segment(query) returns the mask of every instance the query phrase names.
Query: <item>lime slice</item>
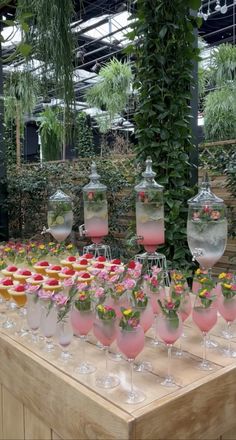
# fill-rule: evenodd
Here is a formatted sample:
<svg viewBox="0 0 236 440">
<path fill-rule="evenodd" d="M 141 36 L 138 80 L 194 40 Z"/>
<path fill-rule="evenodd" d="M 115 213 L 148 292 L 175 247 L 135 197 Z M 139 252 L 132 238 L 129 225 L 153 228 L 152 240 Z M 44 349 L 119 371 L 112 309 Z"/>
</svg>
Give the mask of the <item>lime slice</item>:
<svg viewBox="0 0 236 440">
<path fill-rule="evenodd" d="M 56 219 L 55 223 L 59 225 L 65 224 L 64 223 L 64 217 L 62 216 L 57 216 Z"/>
</svg>

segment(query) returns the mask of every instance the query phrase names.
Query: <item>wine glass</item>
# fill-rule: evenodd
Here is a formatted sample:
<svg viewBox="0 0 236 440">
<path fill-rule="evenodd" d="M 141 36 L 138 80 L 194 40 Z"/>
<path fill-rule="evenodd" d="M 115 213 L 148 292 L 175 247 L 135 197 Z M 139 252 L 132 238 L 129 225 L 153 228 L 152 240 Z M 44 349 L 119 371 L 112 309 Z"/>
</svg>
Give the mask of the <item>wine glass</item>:
<svg viewBox="0 0 236 440">
<path fill-rule="evenodd" d="M 48 300 L 41 299 L 42 310 L 41 314 L 40 323 L 40 329 L 42 333 L 45 338 L 46 342 L 45 350 L 49 353 L 55 350 L 55 346 L 53 342 L 53 336 L 54 336 L 56 332 L 57 320 L 57 309 L 55 305 L 54 304 L 50 304 Z"/>
<path fill-rule="evenodd" d="M 231 340 L 233 336 L 231 326 L 234 321 L 236 318 L 236 291 L 234 294 L 232 291 L 227 293 L 229 294 L 226 296 L 222 293 L 218 298 L 218 308 L 220 315 L 224 318 L 227 323 L 228 331 L 227 330 L 228 348 L 223 350 L 225 356 L 235 358 L 236 356 L 236 352 L 232 350 L 231 345 Z"/>
<path fill-rule="evenodd" d="M 62 349 L 59 361 L 63 361 L 61 362 L 66 363 L 72 358 L 72 354 L 68 351 L 67 347 L 71 344 L 73 337 L 73 329 L 72 327 L 70 314 L 69 314 L 65 316 L 57 323 L 57 329 L 56 333 L 58 338 L 59 345 L 60 345 Z"/>
<path fill-rule="evenodd" d="M 192 316 L 194 322 L 202 333 L 203 339 L 203 359 L 200 364 L 199 368 L 207 371 L 212 370 L 212 367 L 208 361 L 206 355 L 206 350 L 207 346 L 206 341 L 208 333 L 213 327 L 217 321 L 217 309 L 214 304 L 214 300 L 212 298 L 210 293 L 205 289 L 201 289 L 196 297 L 193 309 Z"/>
<path fill-rule="evenodd" d="M 145 334 L 151 327 L 154 321 L 154 316 L 153 309 L 149 301 L 145 307 L 134 307 L 134 310 L 136 310 L 140 312 L 140 324 L 143 329 L 144 333 Z M 134 367 L 135 371 L 142 372 L 146 370 L 148 371 L 152 371 L 152 366 L 151 362 L 145 360 L 140 363 L 139 363 Z"/>
<path fill-rule="evenodd" d="M 11 319 L 10 318 L 8 313 L 11 309 L 9 306 L 10 299 L 11 297 L 9 293 L 9 289 L 14 286 L 13 282 L 10 278 L 6 278 L 2 280 L 1 279 L 0 288 L 0 296 L 1 294 L 3 300 L 6 305 L 6 318 L 2 324 L 2 328 L 6 329 L 10 329 L 14 327 L 15 327 L 15 322 Z"/>
<path fill-rule="evenodd" d="M 144 347 L 144 342 L 145 340 L 143 328 L 139 325 L 131 329 L 125 329 L 120 328 L 118 332 L 117 340 L 117 344 L 122 353 L 126 356 L 130 365 L 130 376 L 131 386 L 126 399 L 126 403 L 131 404 L 136 404 L 144 401 L 146 397 L 144 393 L 140 390 L 134 389 L 133 380 L 133 371 L 134 361 L 137 356 L 142 350 Z"/>
<path fill-rule="evenodd" d="M 28 325 L 31 331 L 31 342 L 36 343 L 38 342 L 38 331 L 40 324 L 41 314 L 42 310 L 41 305 L 39 299 L 35 294 L 27 292 L 26 294 L 27 296 L 27 314 L 26 316 Z"/>
<path fill-rule="evenodd" d="M 108 351 L 111 344 L 116 339 L 118 327 L 116 318 L 106 319 L 100 319 L 98 316 L 93 323 L 93 330 L 94 334 L 98 341 L 102 343 L 105 351 L 106 363 L 105 371 L 103 375 L 96 377 L 96 385 L 102 388 L 113 388 L 119 385 L 120 381 L 118 377 L 114 375 L 109 374 L 108 367 Z"/>
<path fill-rule="evenodd" d="M 157 327 L 158 333 L 160 337 L 166 345 L 168 349 L 168 360 L 167 375 L 161 385 L 168 387 L 173 387 L 177 386 L 174 378 L 171 374 L 171 362 L 172 346 L 178 339 L 181 335 L 183 330 L 181 316 L 177 313 L 173 315 L 171 314 L 164 314 L 164 313 L 158 316 Z"/>
<path fill-rule="evenodd" d="M 90 374 L 96 371 L 96 367 L 92 364 L 85 360 L 86 358 L 86 341 L 88 332 L 91 330 L 95 317 L 95 313 L 90 303 L 87 310 L 79 310 L 74 303 L 73 308 L 71 312 L 71 321 L 73 329 L 75 335 L 79 336 L 81 343 L 82 360 L 79 365 L 74 372 L 81 374 Z"/>
<path fill-rule="evenodd" d="M 190 296 L 188 292 L 186 290 L 182 295 L 181 297 L 179 310 L 179 314 L 183 323 L 185 322 L 190 315 L 192 310 L 192 305 Z M 175 352 L 175 356 L 180 357 L 184 356 L 183 355 L 183 351 L 182 348 L 181 339 L 184 335 L 184 333 L 183 332 L 179 340 L 179 347 L 177 351 Z"/>
</svg>

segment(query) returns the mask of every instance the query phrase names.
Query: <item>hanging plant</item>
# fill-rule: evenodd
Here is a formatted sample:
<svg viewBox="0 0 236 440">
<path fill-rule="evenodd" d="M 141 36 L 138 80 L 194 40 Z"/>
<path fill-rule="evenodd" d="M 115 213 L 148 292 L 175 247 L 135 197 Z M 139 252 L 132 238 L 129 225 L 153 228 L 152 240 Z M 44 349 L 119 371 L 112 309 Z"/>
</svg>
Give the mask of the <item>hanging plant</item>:
<svg viewBox="0 0 236 440">
<path fill-rule="evenodd" d="M 63 125 L 60 119 L 60 110 L 56 108 L 47 107 L 40 115 L 41 119 L 40 125 L 39 132 L 41 138 L 43 158 L 44 161 L 50 161 L 57 160 L 61 159 L 63 137 L 64 133 Z"/>
<path fill-rule="evenodd" d="M 157 175 L 157 181 L 165 186 L 165 206 L 166 244 L 161 249 L 173 266 L 185 266 L 192 263 L 186 239 L 187 207 L 187 200 L 193 192 L 189 187 L 190 172 L 189 155 L 193 147 L 191 142 L 190 111 L 189 103 L 191 98 L 190 85 L 192 78 L 193 62 L 198 59 L 198 50 L 194 48 L 194 30 L 197 26 L 197 20 L 190 11 L 199 7 L 202 1 L 194 0 L 139 0 L 137 4 L 137 11 L 134 16 L 133 30 L 130 34 L 130 39 L 134 42 L 129 48 L 129 53 L 134 54 L 136 61 L 136 76 L 135 85 L 139 92 L 139 107 L 135 117 L 136 125 L 136 135 L 139 142 L 136 149 L 139 157 L 143 159 L 151 155 Z"/>
<path fill-rule="evenodd" d="M 86 94 L 86 99 L 89 105 L 97 108 L 98 112 L 95 117 L 102 133 L 106 133 L 112 127 L 112 122 L 116 115 L 122 112 L 125 108 L 128 102 L 129 92 L 132 79 L 132 71 L 129 63 L 125 62 L 123 63 L 118 60 L 114 59 L 101 68 L 98 76 L 99 82 L 89 89 Z M 101 110 L 105 111 L 107 113 L 101 113 Z"/>
<path fill-rule="evenodd" d="M 38 88 L 38 84 L 30 72 L 26 71 L 24 72 L 12 72 L 7 79 L 5 83 L 4 94 L 4 112 L 5 122 L 15 124 L 16 130 L 15 129 L 16 155 L 17 165 L 20 166 L 21 162 L 21 135 L 23 134 L 24 122 L 24 116 L 27 114 L 31 115 L 36 104 L 37 98 Z"/>
<path fill-rule="evenodd" d="M 73 64 L 75 43 L 71 28 L 71 23 L 75 14 L 73 0 L 18 0 L 17 9 L 17 15 L 20 21 L 23 17 L 30 16 L 27 26 L 21 27 L 23 34 L 23 44 L 28 45 L 32 50 L 27 54 L 28 58 L 35 58 L 43 62 L 43 77 L 45 81 L 45 87 L 47 87 L 48 72 L 50 72 L 49 78 L 53 78 L 55 82 L 55 93 L 65 100 L 66 106 L 69 107 L 74 100 L 73 73 L 74 66 Z"/>
</svg>

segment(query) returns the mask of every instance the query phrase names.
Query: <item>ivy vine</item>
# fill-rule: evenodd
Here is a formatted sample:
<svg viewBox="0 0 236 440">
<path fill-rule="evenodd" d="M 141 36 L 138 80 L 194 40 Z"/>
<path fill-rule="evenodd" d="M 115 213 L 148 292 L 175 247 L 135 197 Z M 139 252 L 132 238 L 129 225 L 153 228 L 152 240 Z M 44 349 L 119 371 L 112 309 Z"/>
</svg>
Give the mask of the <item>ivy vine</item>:
<svg viewBox="0 0 236 440">
<path fill-rule="evenodd" d="M 194 48 L 194 30 L 198 24 L 198 20 L 189 9 L 197 9 L 201 2 L 196 0 L 139 0 L 132 27 L 133 31 L 128 35 L 133 42 L 128 49 L 129 53 L 133 53 L 136 60 L 136 70 L 135 85 L 139 92 L 139 106 L 135 117 L 136 125 L 136 135 L 139 142 L 137 148 L 138 157 L 144 160 L 149 155 L 153 158 L 154 168 L 157 173 L 157 181 L 165 187 L 165 212 L 166 244 L 162 248 L 169 261 L 175 266 L 185 266 L 192 263 L 186 240 L 187 202 L 193 192 L 189 182 L 190 170 L 189 156 L 192 149 L 190 120 L 191 114 L 189 103 L 191 98 L 190 85 L 192 80 L 193 62 L 198 60 L 198 49 Z"/>
</svg>

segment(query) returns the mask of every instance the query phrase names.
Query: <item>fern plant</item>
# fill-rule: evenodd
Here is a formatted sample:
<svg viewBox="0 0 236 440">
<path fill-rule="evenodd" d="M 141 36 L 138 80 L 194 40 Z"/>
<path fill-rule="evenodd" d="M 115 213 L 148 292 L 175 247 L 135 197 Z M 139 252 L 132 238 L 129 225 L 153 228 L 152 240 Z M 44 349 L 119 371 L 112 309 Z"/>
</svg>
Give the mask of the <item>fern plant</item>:
<svg viewBox="0 0 236 440">
<path fill-rule="evenodd" d="M 52 109 L 51 107 L 47 107 L 41 114 L 41 119 L 39 131 L 41 139 L 42 146 L 43 158 L 46 161 L 51 161 L 61 159 L 62 145 L 64 133 L 63 125 L 60 119 L 60 110 L 56 108 Z"/>
<path fill-rule="evenodd" d="M 206 139 L 212 141 L 232 139 L 236 139 L 236 88 L 232 86 L 227 86 L 209 93 L 205 99 L 204 112 L 204 127 Z"/>
<path fill-rule="evenodd" d="M 98 76 L 99 82 L 89 89 L 86 94 L 86 99 L 89 105 L 96 107 L 98 111 L 95 117 L 100 128 L 101 132 L 105 133 L 111 128 L 112 122 L 115 116 L 123 111 L 127 105 L 131 81 L 132 81 L 132 71 L 129 63 L 123 63 L 113 58 L 109 63 L 101 69 Z M 101 110 L 105 110 L 106 114 L 101 114 Z"/>
</svg>

